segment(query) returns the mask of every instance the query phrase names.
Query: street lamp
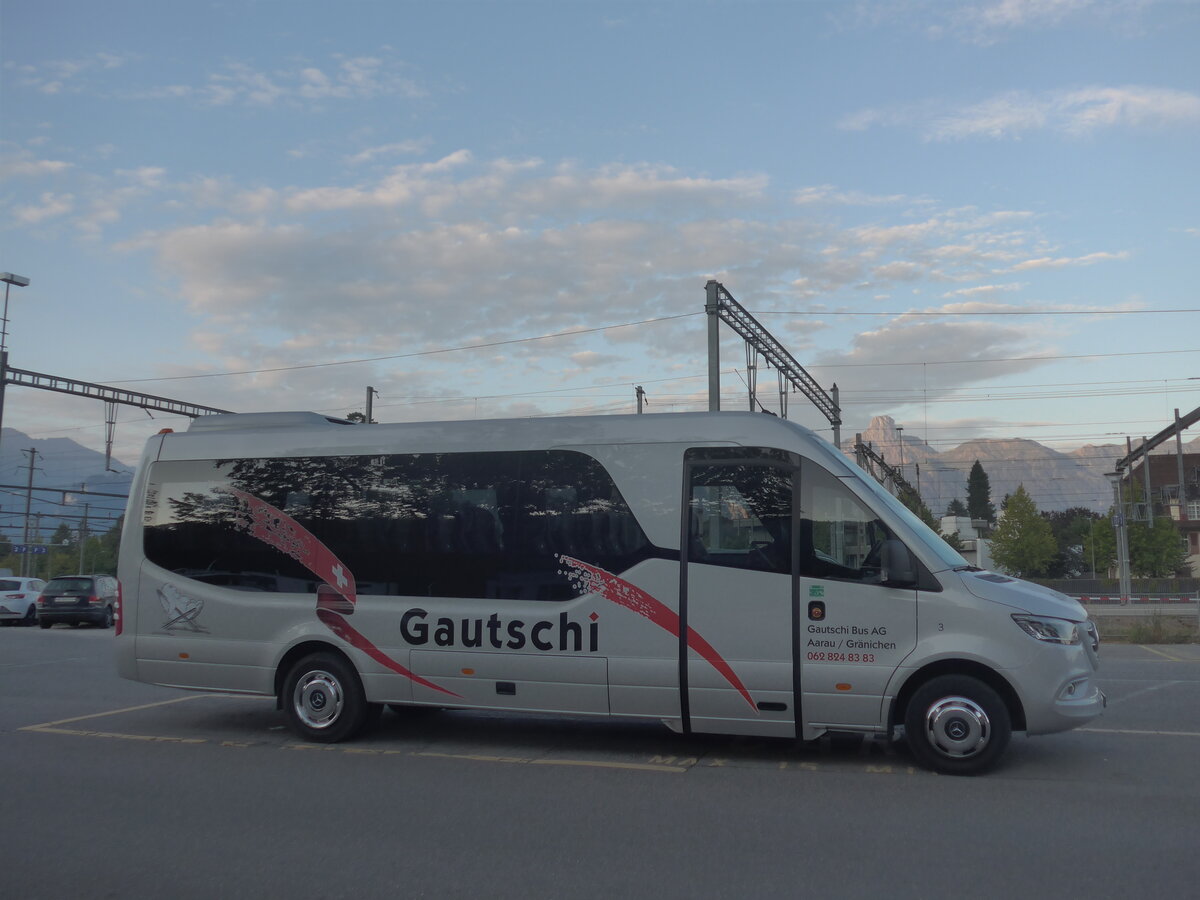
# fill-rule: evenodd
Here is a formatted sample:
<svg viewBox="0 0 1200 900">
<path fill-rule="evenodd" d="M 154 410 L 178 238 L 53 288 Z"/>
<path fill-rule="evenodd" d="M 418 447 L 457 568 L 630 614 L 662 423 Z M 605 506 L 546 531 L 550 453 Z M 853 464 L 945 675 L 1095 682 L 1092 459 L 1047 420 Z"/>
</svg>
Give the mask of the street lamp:
<svg viewBox="0 0 1200 900">
<path fill-rule="evenodd" d="M 904 460 L 904 447 L 902 437 L 904 426 L 896 426 L 895 431 L 896 429 L 899 445 L 899 454 L 900 458 L 899 465 L 900 476 L 903 478 Z"/>
<path fill-rule="evenodd" d="M 30 285 L 30 278 L 8 272 L 0 273 L 0 281 L 5 282 L 5 296 L 3 317 L 0 321 L 0 353 L 6 353 L 9 293 L 11 286 L 24 287 Z"/>
<path fill-rule="evenodd" d="M 24 287 L 30 285 L 30 278 L 7 272 L 2 272 L 0 276 L 0 281 L 5 282 L 5 295 L 3 317 L 0 321 L 0 426 L 2 428 L 5 389 L 7 382 L 8 356 L 6 346 L 7 334 L 9 294 L 11 286 Z"/>
</svg>

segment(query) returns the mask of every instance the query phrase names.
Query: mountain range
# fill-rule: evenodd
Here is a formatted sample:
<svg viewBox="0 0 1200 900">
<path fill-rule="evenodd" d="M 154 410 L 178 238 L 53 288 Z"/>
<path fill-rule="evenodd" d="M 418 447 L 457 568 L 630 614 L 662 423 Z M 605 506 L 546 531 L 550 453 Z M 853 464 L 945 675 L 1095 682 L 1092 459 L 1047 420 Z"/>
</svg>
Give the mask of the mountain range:
<svg viewBox="0 0 1200 900">
<path fill-rule="evenodd" d="M 104 454 L 88 448 L 68 438 L 33 438 L 14 428 L 4 427 L 0 432 L 0 535 L 15 543 L 24 541 L 26 503 L 28 498 L 30 518 L 30 543 L 48 541 L 57 527 L 63 523 L 76 532 L 86 514 L 89 534 L 108 532 L 123 512 L 133 469 L 113 458 L 106 472 Z M 32 481 L 34 490 L 30 492 L 30 450 L 34 451 Z"/>
<path fill-rule="evenodd" d="M 1113 504 L 1113 490 L 1105 474 L 1114 470 L 1116 462 L 1128 453 L 1125 444 L 1086 445 L 1064 454 L 1029 439 L 973 439 L 947 451 L 938 452 L 917 436 L 897 430 L 895 421 L 889 416 L 876 416 L 860 437 L 891 466 L 901 469 L 904 478 L 914 485 L 935 517 L 941 517 L 952 500 L 967 501 L 967 475 L 977 459 L 988 476 L 992 502 L 998 509 L 1003 498 L 1023 485 L 1040 511 L 1060 511 L 1076 506 L 1103 513 Z M 1184 452 L 1200 453 L 1200 438 L 1184 444 Z M 853 440 L 843 440 L 843 450 L 853 457 Z M 1173 441 L 1153 452 L 1175 452 Z"/>
</svg>

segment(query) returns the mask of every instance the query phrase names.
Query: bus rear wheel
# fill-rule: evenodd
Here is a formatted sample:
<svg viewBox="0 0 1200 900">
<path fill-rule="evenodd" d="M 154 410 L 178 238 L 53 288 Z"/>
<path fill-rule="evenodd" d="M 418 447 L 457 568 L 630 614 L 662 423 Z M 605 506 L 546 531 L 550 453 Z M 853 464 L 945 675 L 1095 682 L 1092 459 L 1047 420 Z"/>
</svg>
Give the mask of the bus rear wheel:
<svg viewBox="0 0 1200 900">
<path fill-rule="evenodd" d="M 372 711 L 367 704 L 361 683 L 352 666 L 341 657 L 332 653 L 315 653 L 301 659 L 292 667 L 283 683 L 281 702 L 289 725 L 301 738 L 320 743 L 336 743 L 350 738 L 366 724 Z"/>
<path fill-rule="evenodd" d="M 1011 734 L 1011 720 L 1006 706 L 996 691 L 979 679 L 964 675 L 942 675 L 934 678 L 916 690 L 908 704 L 905 715 L 905 735 L 913 756 L 924 767 L 943 774 L 968 775 L 980 774 L 995 766 L 1008 744 Z"/>
</svg>

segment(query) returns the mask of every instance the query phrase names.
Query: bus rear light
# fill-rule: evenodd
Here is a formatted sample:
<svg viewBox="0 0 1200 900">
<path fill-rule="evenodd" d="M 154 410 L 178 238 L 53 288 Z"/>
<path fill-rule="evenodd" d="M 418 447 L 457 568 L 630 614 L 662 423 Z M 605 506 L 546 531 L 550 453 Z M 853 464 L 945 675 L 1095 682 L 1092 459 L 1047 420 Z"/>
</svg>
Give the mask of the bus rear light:
<svg viewBox="0 0 1200 900">
<path fill-rule="evenodd" d="M 117 588 L 117 595 L 116 602 L 114 606 L 114 613 L 115 635 L 122 635 L 123 625 L 123 595 L 120 583 L 118 581 Z"/>
</svg>

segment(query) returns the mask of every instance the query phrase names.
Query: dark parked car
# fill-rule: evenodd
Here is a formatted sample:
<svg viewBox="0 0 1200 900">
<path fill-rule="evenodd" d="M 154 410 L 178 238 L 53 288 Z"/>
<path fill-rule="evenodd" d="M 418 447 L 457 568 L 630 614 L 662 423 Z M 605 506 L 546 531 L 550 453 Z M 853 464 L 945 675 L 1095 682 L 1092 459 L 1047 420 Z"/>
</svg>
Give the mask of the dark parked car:
<svg viewBox="0 0 1200 900">
<path fill-rule="evenodd" d="M 58 576 L 47 583 L 38 600 L 38 623 L 41 628 L 48 628 L 59 622 L 77 625 L 83 622 L 92 622 L 103 628 L 110 628 L 114 621 L 114 614 L 119 602 L 119 587 L 116 577 L 105 575 Z"/>
</svg>

